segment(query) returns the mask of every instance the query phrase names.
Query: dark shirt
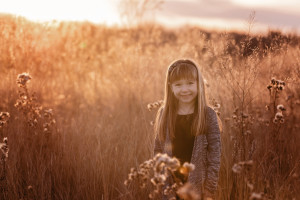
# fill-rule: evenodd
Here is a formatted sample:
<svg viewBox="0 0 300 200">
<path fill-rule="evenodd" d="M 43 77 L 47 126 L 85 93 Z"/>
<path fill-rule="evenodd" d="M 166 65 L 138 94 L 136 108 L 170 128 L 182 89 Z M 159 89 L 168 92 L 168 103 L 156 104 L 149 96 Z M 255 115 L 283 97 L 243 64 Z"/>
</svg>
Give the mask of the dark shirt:
<svg viewBox="0 0 300 200">
<path fill-rule="evenodd" d="M 194 144 L 195 136 L 192 135 L 191 131 L 194 114 L 190 114 L 186 115 L 177 115 L 175 125 L 175 136 L 172 141 L 172 155 L 179 159 L 180 163 L 182 164 L 185 162 L 189 162 L 190 164 Z M 184 183 L 187 181 L 187 177 L 182 174 L 177 170 L 174 175 L 178 178 Z"/>
<path fill-rule="evenodd" d="M 191 131 L 194 114 L 190 114 L 186 115 L 177 115 L 175 125 L 175 137 L 172 141 L 172 155 L 179 159 L 181 164 L 185 162 L 189 162 L 190 164 L 194 144 L 195 136 L 192 135 Z"/>
</svg>

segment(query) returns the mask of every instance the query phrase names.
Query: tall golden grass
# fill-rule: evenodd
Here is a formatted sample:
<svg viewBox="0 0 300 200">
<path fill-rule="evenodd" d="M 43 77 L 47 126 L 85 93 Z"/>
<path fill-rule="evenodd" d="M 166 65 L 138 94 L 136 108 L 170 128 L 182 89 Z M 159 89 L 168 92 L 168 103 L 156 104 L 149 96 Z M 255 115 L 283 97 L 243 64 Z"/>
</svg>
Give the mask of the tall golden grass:
<svg viewBox="0 0 300 200">
<path fill-rule="evenodd" d="M 153 128 L 150 122 L 154 119 L 155 112 L 147 110 L 147 104 L 163 98 L 164 81 L 166 68 L 173 60 L 184 57 L 192 58 L 200 64 L 202 73 L 207 81 L 207 90 L 211 104 L 221 104 L 217 108 L 223 125 L 222 138 L 222 158 L 217 199 L 296 199 L 300 198 L 299 177 L 299 154 L 300 68 L 300 39 L 295 35 L 284 35 L 279 32 L 270 31 L 268 35 L 262 36 L 247 34 L 206 31 L 196 27 L 183 27 L 179 29 L 169 29 L 150 24 L 133 28 L 123 28 L 99 26 L 85 22 L 54 22 L 42 24 L 30 22 L 23 18 L 0 15 L 0 112 L 8 112 L 10 116 L 8 123 L 0 128 L 0 139 L 8 137 L 9 154 L 5 164 L 5 182 L 1 186 L 1 198 L 9 199 L 147 199 L 149 191 L 141 190 L 137 187 L 126 187 L 123 183 L 132 167 L 136 167 L 153 156 Z M 33 79 L 27 84 L 28 93 L 36 98 L 35 103 L 45 110 L 53 109 L 53 117 L 56 121 L 55 128 L 46 136 L 44 129 L 33 127 L 28 124 L 28 116 L 15 107 L 20 89 L 16 83 L 17 75 L 27 71 Z M 284 123 L 272 123 L 280 103 L 286 110 L 282 112 Z M 272 77 L 285 83 L 283 90 L 267 87 L 271 82 Z"/>
</svg>

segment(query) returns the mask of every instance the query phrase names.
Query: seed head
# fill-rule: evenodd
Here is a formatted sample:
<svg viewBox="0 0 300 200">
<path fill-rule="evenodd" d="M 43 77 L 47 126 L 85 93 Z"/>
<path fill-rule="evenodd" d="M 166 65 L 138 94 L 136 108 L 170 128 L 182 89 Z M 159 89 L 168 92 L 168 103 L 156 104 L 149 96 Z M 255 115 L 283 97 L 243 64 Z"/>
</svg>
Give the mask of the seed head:
<svg viewBox="0 0 300 200">
<path fill-rule="evenodd" d="M 273 77 L 272 76 L 271 83 L 271 84 L 275 85 L 276 81 L 277 80 Z"/>
<path fill-rule="evenodd" d="M 268 85 L 267 88 L 269 90 L 271 90 L 272 86 L 273 85 Z"/>
<path fill-rule="evenodd" d="M 248 129 L 245 133 L 246 135 L 250 135 L 251 133 L 250 129 L 249 131 Z"/>
<path fill-rule="evenodd" d="M 277 105 L 277 110 L 280 111 L 285 111 L 286 110 L 282 104 L 278 104 L 280 105 Z"/>
<path fill-rule="evenodd" d="M 263 198 L 262 194 L 261 193 L 257 193 L 253 192 L 250 197 L 249 199 L 252 200 L 258 200 Z"/>
<path fill-rule="evenodd" d="M 284 86 L 280 85 L 278 86 L 278 90 L 282 91 L 284 88 Z"/>
<path fill-rule="evenodd" d="M 233 172 L 238 174 L 241 173 L 242 169 L 242 167 L 238 164 L 236 162 L 232 168 Z"/>
<path fill-rule="evenodd" d="M 275 114 L 275 119 L 282 119 L 283 117 L 282 111 L 281 113 L 280 111 Z"/>
<path fill-rule="evenodd" d="M 248 114 L 244 113 L 242 113 L 242 117 L 244 118 L 248 118 Z"/>
<path fill-rule="evenodd" d="M 8 143 L 8 139 L 9 138 L 5 137 L 4 136 L 3 141 L 6 145 Z"/>
<path fill-rule="evenodd" d="M 27 83 L 28 82 L 32 79 L 30 75 L 28 74 L 30 73 L 21 73 L 23 74 L 19 74 L 17 78 L 17 83 L 19 87 L 25 87 Z"/>
<path fill-rule="evenodd" d="M 191 163 L 185 162 L 183 165 L 183 167 L 186 167 L 189 171 L 189 172 L 194 170 L 195 169 L 195 165 Z"/>
<path fill-rule="evenodd" d="M 156 108 L 158 108 L 163 104 L 163 100 L 159 100 L 153 103 L 149 103 L 147 106 L 147 109 L 150 111 Z"/>
</svg>

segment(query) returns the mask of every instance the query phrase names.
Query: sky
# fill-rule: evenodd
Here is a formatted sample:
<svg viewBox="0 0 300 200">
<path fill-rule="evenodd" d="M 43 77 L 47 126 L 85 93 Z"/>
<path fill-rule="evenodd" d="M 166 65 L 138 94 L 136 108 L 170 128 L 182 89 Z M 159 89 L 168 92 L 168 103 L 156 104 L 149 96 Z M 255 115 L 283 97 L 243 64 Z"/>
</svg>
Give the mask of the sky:
<svg viewBox="0 0 300 200">
<path fill-rule="evenodd" d="M 254 26 L 252 27 L 253 31 L 262 31 L 272 29 L 279 29 L 285 31 L 293 31 L 300 32 L 300 0 L 165 0 L 159 9 L 152 13 L 151 19 L 159 23 L 169 26 L 180 26 L 185 24 L 198 25 L 209 28 L 224 29 L 228 30 L 232 29 L 247 30 L 249 26 L 247 22 L 251 13 L 255 10 L 255 17 Z M 41 22 L 54 20 L 73 21 L 89 21 L 95 23 L 110 25 L 120 25 L 124 22 L 120 18 L 118 5 L 120 0 L 0 0 L 0 13 L 7 13 L 25 17 L 30 20 Z"/>
</svg>

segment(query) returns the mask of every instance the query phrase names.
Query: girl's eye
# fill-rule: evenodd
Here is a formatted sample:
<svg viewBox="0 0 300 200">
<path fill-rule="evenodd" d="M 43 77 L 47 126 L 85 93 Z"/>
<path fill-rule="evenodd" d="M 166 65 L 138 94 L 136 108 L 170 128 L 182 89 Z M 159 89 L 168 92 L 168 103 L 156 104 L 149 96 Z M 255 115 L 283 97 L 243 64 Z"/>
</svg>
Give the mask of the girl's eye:
<svg viewBox="0 0 300 200">
<path fill-rule="evenodd" d="M 175 84 L 176 88 L 177 87 L 181 86 L 181 84 Z"/>
<path fill-rule="evenodd" d="M 194 84 L 194 82 L 189 82 L 190 85 Z"/>
</svg>

